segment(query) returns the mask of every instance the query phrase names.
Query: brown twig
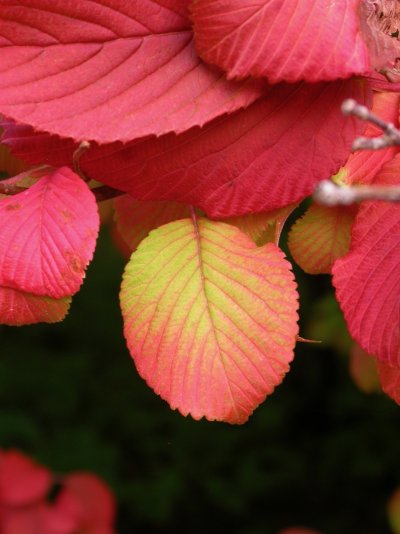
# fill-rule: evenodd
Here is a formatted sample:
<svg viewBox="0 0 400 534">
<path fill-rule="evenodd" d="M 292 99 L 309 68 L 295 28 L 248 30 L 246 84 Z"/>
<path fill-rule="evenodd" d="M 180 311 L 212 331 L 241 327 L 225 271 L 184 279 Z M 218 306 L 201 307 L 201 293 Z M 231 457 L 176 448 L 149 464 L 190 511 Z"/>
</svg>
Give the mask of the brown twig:
<svg viewBox="0 0 400 534">
<path fill-rule="evenodd" d="M 400 186 L 368 185 L 340 186 L 329 180 L 324 180 L 318 184 L 314 192 L 313 197 L 316 202 L 323 205 L 331 207 L 341 205 L 348 205 L 367 200 L 380 200 L 392 202 L 400 202 Z"/>
<path fill-rule="evenodd" d="M 76 174 L 78 174 L 85 182 L 89 182 L 90 180 L 83 172 L 81 169 L 80 164 L 80 159 L 83 154 L 90 148 L 90 143 L 87 141 L 83 141 L 74 152 L 72 157 L 73 163 L 73 168 Z"/>
<path fill-rule="evenodd" d="M 373 113 L 365 106 L 358 104 L 354 99 L 346 99 L 342 105 L 342 111 L 344 115 L 351 115 L 375 125 L 384 132 L 382 136 L 370 138 L 366 137 L 358 137 L 353 143 L 352 147 L 353 151 L 362 150 L 377 150 L 395 145 L 400 145 L 400 130 L 395 127 L 393 123 L 387 122 L 377 116 Z"/>
</svg>

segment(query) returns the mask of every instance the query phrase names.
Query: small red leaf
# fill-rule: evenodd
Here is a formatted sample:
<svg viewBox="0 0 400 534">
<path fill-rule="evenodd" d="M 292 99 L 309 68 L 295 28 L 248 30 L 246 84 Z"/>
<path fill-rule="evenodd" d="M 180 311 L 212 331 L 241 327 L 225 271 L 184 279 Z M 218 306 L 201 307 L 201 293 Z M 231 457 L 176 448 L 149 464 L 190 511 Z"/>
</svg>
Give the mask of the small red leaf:
<svg viewBox="0 0 400 534">
<path fill-rule="evenodd" d="M 62 488 L 53 506 L 44 517 L 45 532 L 51 534 L 79 532 L 90 534 L 114 534 L 113 524 L 115 513 L 115 502 L 112 493 L 103 481 L 93 474 L 84 472 L 70 474 L 64 478 Z"/>
<path fill-rule="evenodd" d="M 135 250 L 141 241 L 148 235 L 150 231 L 164 224 L 190 216 L 190 209 L 188 205 L 169 201 L 154 202 L 152 201 L 138 201 L 127 195 L 124 195 L 114 200 L 115 217 L 119 234 L 124 240 L 131 253 Z"/>
<path fill-rule="evenodd" d="M 51 474 L 49 470 L 39 465 L 23 454 L 16 451 L 11 450 L 4 452 L 0 452 L 0 504 L 8 506 L 24 506 L 32 504 L 44 499 L 50 489 L 52 478 Z"/>
<path fill-rule="evenodd" d="M 291 363 L 297 332 L 297 293 L 290 266 L 279 249 L 271 243 L 259 248 L 244 234 L 233 226 L 204 219 L 195 220 L 183 219 L 163 226 L 151 232 L 132 255 L 125 271 L 120 295 L 125 337 L 140 374 L 158 394 L 185 415 L 190 414 L 197 419 L 202 417 L 237 424 L 244 423 L 252 412 L 282 380 Z"/>
<path fill-rule="evenodd" d="M 226 70 L 229 78 L 244 78 L 248 76 L 265 76 L 273 83 L 281 81 L 296 82 L 300 80 L 311 82 L 333 80 L 350 77 L 356 74 L 366 74 L 371 70 L 368 50 L 360 32 L 358 14 L 359 0 L 342 0 L 335 2 L 328 0 L 243 0 L 194 0 L 191 9 L 196 41 L 196 48 L 203 59 Z"/>
<path fill-rule="evenodd" d="M 62 321 L 68 312 L 71 301 L 71 297 L 65 297 L 61 299 L 54 299 L 49 297 L 34 295 L 13 289 L 4 287 L 0 287 L 0 324 L 12 326 L 17 326 L 35 324 L 40 322 L 51 323 Z"/>
<path fill-rule="evenodd" d="M 0 228 L 0 286 L 38 295 L 48 296 L 56 299 L 73 294 L 78 291 L 84 277 L 85 270 L 93 255 L 99 227 L 99 218 L 94 196 L 84 182 L 68 168 L 61 168 L 43 177 L 35 184 L 24 192 L 17 195 L 0 200 L 0 217 L 2 221 Z"/>
<path fill-rule="evenodd" d="M 94 140 L 100 143 L 109 143 L 117 140 L 126 141 L 152 134 L 160 135 L 171 131 L 181 132 L 195 125 L 202 125 L 219 115 L 247 106 L 260 96 L 261 85 L 258 81 L 229 82 L 219 70 L 204 64 L 195 53 L 192 33 L 186 12 L 187 0 L 133 2 L 129 0 L 105 0 L 94 2 L 90 0 L 64 0 L 58 3 L 51 0 L 3 0 L 0 4 L 0 72 L 0 113 L 41 130 L 78 140 Z"/>
</svg>

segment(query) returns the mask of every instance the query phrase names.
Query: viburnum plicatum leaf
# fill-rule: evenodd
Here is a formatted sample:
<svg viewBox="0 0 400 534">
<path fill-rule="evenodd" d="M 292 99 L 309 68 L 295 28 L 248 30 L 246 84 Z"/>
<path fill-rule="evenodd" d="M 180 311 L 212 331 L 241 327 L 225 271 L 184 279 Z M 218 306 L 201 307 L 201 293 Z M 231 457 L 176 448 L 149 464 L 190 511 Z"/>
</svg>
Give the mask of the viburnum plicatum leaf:
<svg viewBox="0 0 400 534">
<path fill-rule="evenodd" d="M 394 366 L 400 365 L 400 310 L 399 306 L 400 292 L 399 244 L 400 238 L 400 206 L 392 203 L 378 202 L 368 202 L 361 206 L 353 227 L 350 252 L 336 262 L 333 268 L 333 283 L 336 288 L 336 295 L 344 314 L 351 335 L 365 351 Z M 380 184 L 399 184 L 400 171 L 400 155 L 397 155 L 394 159 L 386 164 L 375 178 L 374 183 Z"/>
<path fill-rule="evenodd" d="M 366 74 L 371 70 L 368 49 L 360 31 L 358 7 L 360 0 L 343 0 L 336 2 L 329 0 L 253 0 L 194 0 L 191 6 L 191 15 L 194 25 L 196 47 L 200 55 L 205 61 L 217 65 L 226 71 L 229 78 L 245 78 L 249 76 L 264 76 L 274 83 L 281 81 L 295 82 L 301 80 L 312 82 L 332 80 L 351 77 L 356 74 Z"/>
<path fill-rule="evenodd" d="M 56 299 L 44 296 L 38 296 L 14 289 L 0 286 L 0 324 L 12 326 L 17 326 L 40 323 L 40 322 L 51 323 L 62 321 L 68 312 L 71 301 L 71 297 L 65 297 L 61 299 Z"/>
<path fill-rule="evenodd" d="M 0 286 L 54 298 L 69 296 L 78 291 L 85 274 L 85 270 L 93 255 L 99 228 L 99 219 L 96 202 L 94 196 L 82 179 L 68 168 L 64 167 L 49 173 L 24 192 L 0 200 L 0 218 L 2 222 L 0 226 Z"/>
<path fill-rule="evenodd" d="M 312 204 L 301 218 L 297 220 L 290 230 L 288 241 L 289 250 L 297 264 L 306 272 L 310 274 L 317 274 L 330 273 L 333 265 L 336 260 L 347 253 L 350 246 L 351 230 L 357 210 L 356 206 L 347 206 L 329 207 Z"/>
<path fill-rule="evenodd" d="M 195 125 L 201 125 L 217 116 L 248 105 L 261 95 L 261 83 L 253 80 L 230 82 L 218 69 L 205 65 L 195 53 L 191 28 L 187 15 L 187 0 L 148 0 L 144 2 L 133 2 L 129 0 L 57 0 L 20 0 L 17 4 L 11 0 L 3 0 L 0 4 L 0 72 L 0 113 L 17 121 L 27 123 L 38 129 L 79 140 L 94 140 L 100 143 L 109 143 L 117 140 L 126 141 L 151 134 L 160 135 L 167 132 L 181 132 Z"/>
<path fill-rule="evenodd" d="M 282 380 L 291 363 L 297 332 L 297 292 L 289 264 L 280 250 L 272 243 L 259 248 L 244 234 L 234 226 L 201 218 L 176 221 L 155 230 L 141 243 L 126 267 L 120 294 L 125 337 L 139 373 L 158 394 L 185 415 L 190 414 L 197 419 L 202 417 L 237 424 L 244 423 L 252 412 Z"/>
<path fill-rule="evenodd" d="M 222 220 L 224 222 L 235 226 L 248 235 L 253 241 L 259 245 L 264 244 L 267 242 L 274 242 L 277 246 L 278 244 L 281 232 L 286 221 L 291 212 L 295 209 L 296 205 L 294 204 L 282 208 L 266 212 L 252 213 L 237 217 L 232 217 Z"/>
<path fill-rule="evenodd" d="M 213 218 L 221 218 L 280 208 L 299 201 L 311 193 L 318 181 L 337 172 L 347 159 L 352 141 L 364 128 L 364 124 L 342 116 L 340 109 L 341 101 L 350 96 L 362 102 L 369 102 L 370 90 L 363 80 L 353 80 L 316 84 L 281 85 L 270 87 L 265 97 L 246 109 L 217 119 L 201 128 L 195 128 L 178 136 L 168 135 L 126 145 L 118 144 L 101 147 L 94 147 L 82 156 L 81 165 L 86 175 L 128 193 L 135 198 L 143 200 L 173 200 L 197 206 Z"/>
<path fill-rule="evenodd" d="M 400 366 L 392 366 L 385 362 L 378 361 L 378 369 L 379 377 L 383 391 L 390 397 L 398 404 L 400 405 Z"/>
<path fill-rule="evenodd" d="M 24 506 L 35 503 L 40 500 L 45 498 L 50 488 L 52 481 L 52 475 L 48 469 L 37 464 L 28 457 L 18 451 L 10 450 L 8 451 L 0 451 L 0 505 L 13 506 Z"/>
<path fill-rule="evenodd" d="M 135 250 L 141 241 L 148 235 L 150 231 L 164 224 L 180 219 L 186 218 L 190 216 L 190 209 L 188 205 L 170 201 L 162 201 L 158 202 L 152 201 L 138 201 L 127 195 L 124 195 L 114 200 L 115 218 L 119 234 L 123 239 L 132 253 Z"/>
</svg>

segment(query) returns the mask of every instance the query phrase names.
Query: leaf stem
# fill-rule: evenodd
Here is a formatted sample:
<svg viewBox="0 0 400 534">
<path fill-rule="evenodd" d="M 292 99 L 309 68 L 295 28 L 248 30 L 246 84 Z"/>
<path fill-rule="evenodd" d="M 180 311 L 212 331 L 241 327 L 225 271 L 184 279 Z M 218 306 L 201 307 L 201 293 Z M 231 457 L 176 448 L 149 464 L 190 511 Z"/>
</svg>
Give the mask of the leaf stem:
<svg viewBox="0 0 400 534">
<path fill-rule="evenodd" d="M 76 174 L 78 174 L 85 182 L 89 182 L 90 180 L 83 172 L 80 166 L 80 159 L 83 154 L 90 148 L 90 143 L 87 141 L 83 141 L 74 152 L 72 157 L 73 163 L 73 168 Z"/>
</svg>

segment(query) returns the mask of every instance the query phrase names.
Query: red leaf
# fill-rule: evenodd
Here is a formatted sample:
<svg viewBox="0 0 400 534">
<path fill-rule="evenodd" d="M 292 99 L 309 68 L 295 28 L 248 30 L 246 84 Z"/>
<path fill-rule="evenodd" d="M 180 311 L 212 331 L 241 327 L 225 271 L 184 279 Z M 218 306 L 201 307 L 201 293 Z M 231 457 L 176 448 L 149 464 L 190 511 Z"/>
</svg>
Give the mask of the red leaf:
<svg viewBox="0 0 400 534">
<path fill-rule="evenodd" d="M 39 465 L 23 454 L 16 451 L 11 450 L 6 452 L 0 452 L 0 504 L 8 507 L 24 506 L 35 503 L 45 498 L 50 488 L 52 477 L 49 470 Z"/>
<path fill-rule="evenodd" d="M 138 201 L 127 195 L 124 195 L 114 200 L 115 216 L 119 234 L 128 246 L 130 253 L 134 251 L 142 240 L 148 235 L 150 231 L 162 225 L 180 219 L 190 217 L 190 210 L 188 205 L 169 201 L 154 202 L 150 201 Z"/>
<path fill-rule="evenodd" d="M 193 38 L 186 12 L 187 0 L 149 0 L 144 3 L 127 0 L 88 0 L 55 2 L 51 0 L 3 0 L 0 5 L 0 18 L 2 22 L 0 30 L 0 113 L 41 130 L 80 140 L 94 140 L 100 143 L 109 143 L 117 140 L 126 141 L 151 134 L 160 135 L 171 131 L 181 132 L 195 125 L 201 125 L 219 115 L 247 106 L 259 96 L 261 84 L 255 81 L 229 82 L 221 72 L 202 63 L 194 51 Z"/>
<path fill-rule="evenodd" d="M 368 184 L 372 183 L 377 173 L 382 168 L 383 164 L 392 159 L 399 150 L 397 146 L 391 146 L 387 148 L 379 150 L 361 150 L 351 154 L 345 166 L 340 172 L 340 179 L 346 184 Z M 397 127 L 399 123 L 399 114 L 400 94 L 387 92 L 381 93 L 374 92 L 372 111 L 384 121 L 392 123 Z M 367 126 L 363 136 L 372 138 L 382 135 L 381 130 L 374 125 L 369 123 Z"/>
<path fill-rule="evenodd" d="M 352 240 L 349 254 L 337 261 L 333 268 L 333 280 L 337 297 L 343 311 L 351 335 L 367 353 L 376 355 L 379 359 L 392 365 L 400 365 L 400 310 L 399 306 L 400 292 L 399 246 L 400 236 L 400 206 L 382 202 L 370 202 L 362 205 L 353 227 Z M 373 183 L 399 184 L 400 155 L 397 155 L 393 160 L 385 164 Z"/>
<path fill-rule="evenodd" d="M 100 478 L 90 473 L 74 473 L 65 477 L 62 488 L 53 507 L 48 512 L 44 518 L 45 532 L 51 534 L 79 532 L 87 534 L 114 534 L 113 524 L 115 513 L 115 503 L 114 498 L 110 490 Z"/>
<path fill-rule="evenodd" d="M 325 84 L 282 85 L 270 87 L 266 96 L 247 109 L 215 120 L 201 129 L 196 128 L 179 136 L 172 135 L 132 143 L 126 146 L 116 144 L 89 150 L 82 158 L 82 168 L 88 176 L 127 192 L 135 198 L 143 200 L 172 200 L 195 205 L 214 219 L 279 208 L 297 202 L 310 194 L 318 181 L 335 173 L 348 157 L 351 141 L 365 126 L 341 115 L 340 105 L 344 98 L 351 96 L 362 102 L 369 101 L 369 88 L 357 80 Z"/>
<path fill-rule="evenodd" d="M 93 255 L 99 227 L 99 219 L 95 199 L 88 187 L 78 176 L 69 169 L 64 167 L 45 176 L 23 193 L 0 200 L 0 218 L 2 222 L 0 229 L 0 286 L 29 293 L 57 298 L 71 295 L 78 291 L 84 277 L 85 270 Z"/>
<path fill-rule="evenodd" d="M 18 326 L 31 324 L 35 324 L 40 322 L 53 323 L 63 320 L 68 312 L 72 298 L 66 297 L 59 299 L 54 299 L 49 297 L 34 295 L 13 289 L 4 287 L 0 287 L 0 324 L 12 326 Z"/>
<path fill-rule="evenodd" d="M 124 319 L 124 331 L 130 351 L 140 374 L 158 394 L 185 415 L 190 414 L 197 419 L 202 417 L 237 424 L 244 423 L 252 412 L 282 380 L 291 363 L 297 332 L 297 293 L 289 263 L 285 260 L 281 251 L 272 243 L 259 248 L 244 234 L 233 226 L 204 219 L 196 221 L 185 219 L 165 225 L 150 233 L 133 254 L 126 268 L 121 289 L 121 306 Z"/>
<path fill-rule="evenodd" d="M 348 78 L 356 74 L 366 74 L 371 70 L 368 50 L 359 28 L 358 12 L 359 0 L 342 0 L 335 2 L 328 0 L 243 0 L 195 0 L 191 7 L 197 50 L 203 59 L 226 70 L 229 78 L 244 78 L 248 76 L 265 76 L 273 83 L 281 81 L 295 82 L 302 80 L 313 82 Z"/>
</svg>

